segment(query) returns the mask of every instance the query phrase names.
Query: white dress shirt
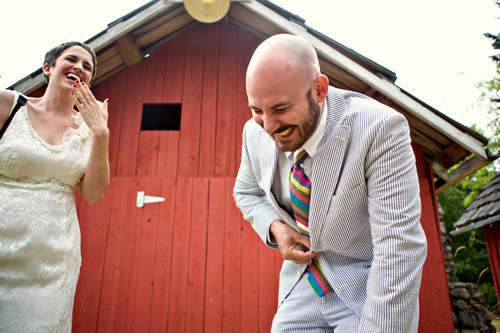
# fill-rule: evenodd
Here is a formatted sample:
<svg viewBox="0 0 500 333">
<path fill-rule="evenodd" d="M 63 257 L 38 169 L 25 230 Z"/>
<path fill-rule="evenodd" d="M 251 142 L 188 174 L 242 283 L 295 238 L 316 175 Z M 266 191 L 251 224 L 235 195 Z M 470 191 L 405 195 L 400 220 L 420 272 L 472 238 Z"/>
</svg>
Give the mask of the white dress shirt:
<svg viewBox="0 0 500 333">
<path fill-rule="evenodd" d="M 296 152 L 286 152 L 278 151 L 278 164 L 273 181 L 272 190 L 277 200 L 287 212 L 294 216 L 291 205 L 289 189 L 289 173 L 293 164 L 293 157 Z M 326 122 L 327 112 L 323 112 L 328 109 L 327 100 L 325 99 L 320 120 L 317 128 L 313 134 L 301 148 L 305 150 L 309 156 L 304 163 L 304 172 L 310 179 L 312 174 L 312 164 L 319 144 L 325 134 L 326 128 Z"/>
</svg>

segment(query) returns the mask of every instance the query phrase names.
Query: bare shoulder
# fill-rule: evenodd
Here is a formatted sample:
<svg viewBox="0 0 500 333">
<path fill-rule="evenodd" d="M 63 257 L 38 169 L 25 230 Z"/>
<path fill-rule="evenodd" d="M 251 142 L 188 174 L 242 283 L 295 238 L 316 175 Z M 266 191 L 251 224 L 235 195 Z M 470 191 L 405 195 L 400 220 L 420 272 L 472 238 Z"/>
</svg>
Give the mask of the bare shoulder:
<svg viewBox="0 0 500 333">
<path fill-rule="evenodd" d="M 10 90 L 0 90 L 0 124 L 3 125 L 3 124 L 6 120 L 7 119 L 15 99 L 15 92 Z"/>
</svg>

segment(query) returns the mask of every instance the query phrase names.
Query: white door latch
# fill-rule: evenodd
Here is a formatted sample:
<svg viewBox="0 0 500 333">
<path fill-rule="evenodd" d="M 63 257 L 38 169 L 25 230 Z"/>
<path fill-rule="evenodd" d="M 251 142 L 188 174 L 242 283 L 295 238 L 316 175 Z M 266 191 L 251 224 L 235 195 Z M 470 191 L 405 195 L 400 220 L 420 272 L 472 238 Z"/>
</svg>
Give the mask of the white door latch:
<svg viewBox="0 0 500 333">
<path fill-rule="evenodd" d="M 138 190 L 137 195 L 136 207 L 140 208 L 144 207 L 145 204 L 161 202 L 165 201 L 165 198 L 161 197 L 149 196 L 145 195 L 145 192 L 143 191 L 139 191 Z"/>
</svg>

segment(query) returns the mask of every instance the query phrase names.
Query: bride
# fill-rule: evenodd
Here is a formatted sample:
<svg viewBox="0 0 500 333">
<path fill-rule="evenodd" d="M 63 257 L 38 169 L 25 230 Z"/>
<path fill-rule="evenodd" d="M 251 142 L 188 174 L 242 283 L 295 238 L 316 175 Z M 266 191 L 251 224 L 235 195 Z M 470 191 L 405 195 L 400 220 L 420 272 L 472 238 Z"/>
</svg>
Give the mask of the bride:
<svg viewBox="0 0 500 333">
<path fill-rule="evenodd" d="M 75 205 L 75 193 L 79 184 L 81 193 L 87 202 L 94 204 L 100 201 L 109 182 L 108 143 L 109 139 L 108 118 L 108 100 L 101 103 L 95 98 L 89 88 L 96 71 L 96 55 L 90 47 L 80 42 L 67 42 L 47 51 L 42 69 L 47 82 L 45 94 L 38 98 L 29 98 L 12 119 L 0 141 L 0 332 L 71 332 L 74 297 L 81 264 L 80 245 L 80 232 Z M 15 91 L 0 91 L 0 127 L 4 126 L 19 96 Z"/>
</svg>

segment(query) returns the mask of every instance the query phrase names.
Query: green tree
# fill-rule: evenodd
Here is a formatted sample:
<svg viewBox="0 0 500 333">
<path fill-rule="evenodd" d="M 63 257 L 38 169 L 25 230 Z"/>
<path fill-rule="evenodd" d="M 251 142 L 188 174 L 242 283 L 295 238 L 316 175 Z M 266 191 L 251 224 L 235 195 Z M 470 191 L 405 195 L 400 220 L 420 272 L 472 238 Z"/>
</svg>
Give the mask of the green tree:
<svg viewBox="0 0 500 333">
<path fill-rule="evenodd" d="M 490 121 L 487 126 L 492 133 L 488 147 L 493 152 L 498 152 L 500 149 L 500 53 L 497 53 L 489 57 L 496 63 L 496 70 L 495 74 L 491 80 L 486 81 L 479 83 L 478 87 L 480 88 L 482 100 L 488 102 L 488 113 L 490 116 Z M 484 33 L 485 37 L 491 40 L 493 49 L 499 51 L 500 49 L 500 33 L 493 34 L 491 33 Z M 496 1 L 496 5 L 500 7 L 500 1 Z"/>
<path fill-rule="evenodd" d="M 454 254 L 455 272 L 460 281 L 476 283 L 480 292 L 485 296 L 485 305 L 491 312 L 498 312 L 498 306 L 482 229 L 478 229 L 470 232 L 453 237 L 452 250 Z M 444 212 L 443 217 L 448 232 L 455 229 L 454 224 L 460 217 L 466 208 L 471 204 L 482 188 L 500 168 L 499 160 L 477 171 L 473 175 L 466 177 L 456 184 L 439 194 L 438 200 Z M 487 148 L 491 154 L 498 154 L 500 150 L 500 52 L 489 57 L 496 63 L 496 70 L 492 79 L 478 84 L 481 93 L 480 99 L 488 109 L 489 119 L 487 126 L 491 134 Z M 492 49 L 500 51 L 500 33 L 495 34 L 485 33 L 486 38 L 492 40 Z M 483 131 L 476 126 L 472 126 L 472 129 L 484 135 Z M 500 8 L 500 0 L 495 2 Z"/>
<path fill-rule="evenodd" d="M 455 273 L 459 280 L 463 282 L 471 282 L 477 284 L 479 290 L 485 298 L 485 306 L 492 312 L 497 312 L 498 308 L 490 266 L 486 246 L 482 229 L 476 229 L 476 230 L 452 237 L 452 252 L 454 255 Z M 479 170 L 470 176 L 466 177 L 456 184 L 447 189 L 438 195 L 438 200 L 443 210 L 443 219 L 448 233 L 455 229 L 454 223 L 460 218 L 465 210 L 479 193 L 482 187 L 487 184 L 496 172 L 492 164 Z"/>
</svg>

